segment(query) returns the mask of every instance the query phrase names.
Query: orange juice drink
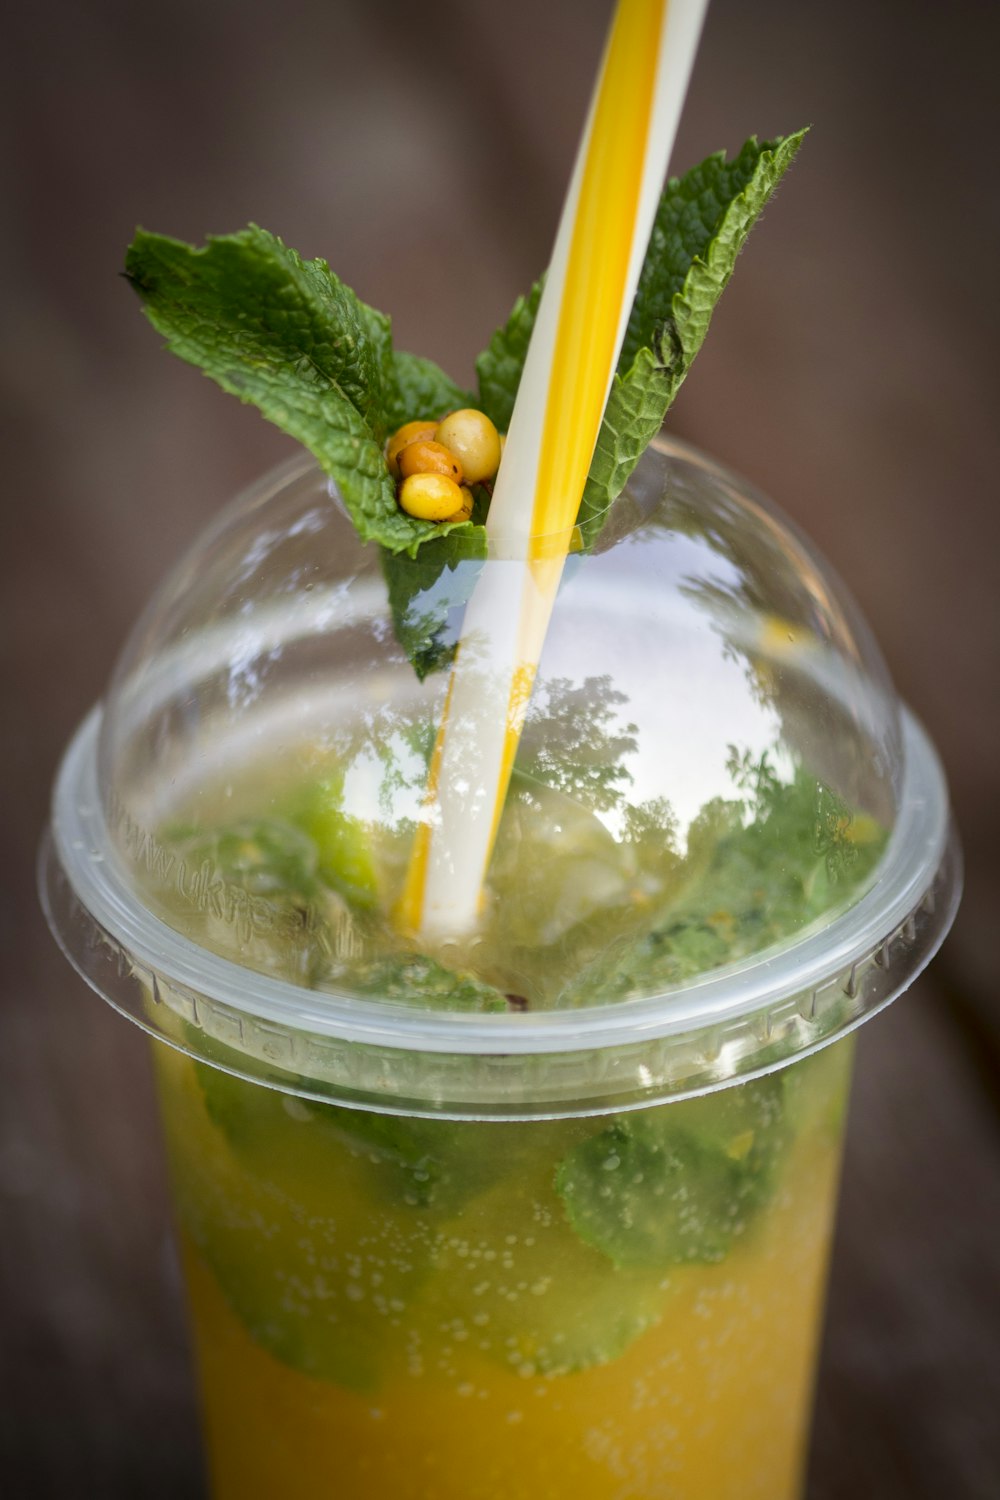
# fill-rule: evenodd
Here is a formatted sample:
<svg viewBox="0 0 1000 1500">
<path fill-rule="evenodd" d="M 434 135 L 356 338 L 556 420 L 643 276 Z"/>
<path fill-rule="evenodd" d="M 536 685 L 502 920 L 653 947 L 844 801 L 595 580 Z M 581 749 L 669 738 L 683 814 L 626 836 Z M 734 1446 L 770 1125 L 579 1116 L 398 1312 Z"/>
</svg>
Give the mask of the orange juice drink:
<svg viewBox="0 0 1000 1500">
<path fill-rule="evenodd" d="M 158 1067 L 204 1404 L 209 1467 L 218 1500 L 267 1500 L 280 1495 L 389 1496 L 404 1500 L 499 1500 L 512 1494 L 606 1500 L 623 1495 L 691 1500 L 794 1500 L 802 1469 L 850 1066 L 850 1041 L 780 1072 L 700 1099 L 609 1117 L 511 1123 L 446 1121 L 360 1114 L 267 1090 L 158 1047 Z"/>
</svg>

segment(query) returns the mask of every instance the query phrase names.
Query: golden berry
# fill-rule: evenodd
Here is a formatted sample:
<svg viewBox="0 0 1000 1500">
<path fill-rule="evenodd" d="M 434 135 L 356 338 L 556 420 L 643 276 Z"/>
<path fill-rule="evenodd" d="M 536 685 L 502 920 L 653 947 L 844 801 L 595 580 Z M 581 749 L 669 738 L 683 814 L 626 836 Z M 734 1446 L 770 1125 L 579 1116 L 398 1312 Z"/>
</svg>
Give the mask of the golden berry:
<svg viewBox="0 0 1000 1500">
<path fill-rule="evenodd" d="M 465 480 L 470 484 L 491 480 L 496 474 L 500 459 L 500 440 L 496 427 L 484 413 L 474 409 L 461 409 L 449 414 L 436 429 L 433 440 L 449 449 L 462 465 Z"/>
<path fill-rule="evenodd" d="M 420 439 L 408 444 L 400 453 L 398 459 L 400 475 L 405 478 L 415 474 L 430 473 L 442 474 L 460 484 L 464 477 L 461 463 L 448 449 L 438 442 Z"/>
<path fill-rule="evenodd" d="M 446 520 L 461 508 L 463 503 L 462 491 L 454 480 L 439 474 L 415 474 L 404 479 L 399 492 L 399 504 L 404 511 L 415 518 L 432 521 Z"/>
<path fill-rule="evenodd" d="M 462 522 L 471 519 L 474 502 L 474 497 L 471 490 L 465 486 L 460 486 L 460 492 L 462 499 L 462 504 L 456 512 L 446 517 L 447 522 Z"/>
<path fill-rule="evenodd" d="M 432 439 L 437 425 L 434 421 L 419 420 L 409 422 L 400 427 L 390 438 L 386 446 L 385 456 L 390 471 L 394 478 L 399 478 L 399 467 L 398 458 L 402 450 L 415 441 Z"/>
</svg>

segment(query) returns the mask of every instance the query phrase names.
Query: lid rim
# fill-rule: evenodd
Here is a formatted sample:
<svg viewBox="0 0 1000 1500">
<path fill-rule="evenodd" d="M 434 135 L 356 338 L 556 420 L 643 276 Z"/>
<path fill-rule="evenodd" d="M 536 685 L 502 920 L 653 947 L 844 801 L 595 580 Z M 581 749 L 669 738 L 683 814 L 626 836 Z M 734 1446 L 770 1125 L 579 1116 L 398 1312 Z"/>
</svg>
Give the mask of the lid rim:
<svg viewBox="0 0 1000 1500">
<path fill-rule="evenodd" d="M 779 951 L 765 952 L 660 994 L 582 1009 L 501 1016 L 426 1011 L 303 988 L 244 967 L 204 949 L 147 910 L 128 887 L 127 873 L 105 823 L 97 782 L 97 743 L 103 709 L 99 703 L 81 724 L 65 753 L 55 784 L 52 809 L 53 852 L 74 895 L 92 922 L 111 935 L 136 962 L 173 984 L 260 1021 L 298 1032 L 413 1053 L 526 1056 L 590 1051 L 673 1037 L 753 1016 L 755 1012 L 812 989 L 818 992 L 877 949 L 926 899 L 945 859 L 951 820 L 943 772 L 932 745 L 914 716 L 901 706 L 905 755 L 899 814 L 870 889 L 826 927 Z M 51 911 L 46 914 L 65 952 L 68 940 Z M 915 977 L 915 971 L 904 978 L 895 994 Z"/>
</svg>

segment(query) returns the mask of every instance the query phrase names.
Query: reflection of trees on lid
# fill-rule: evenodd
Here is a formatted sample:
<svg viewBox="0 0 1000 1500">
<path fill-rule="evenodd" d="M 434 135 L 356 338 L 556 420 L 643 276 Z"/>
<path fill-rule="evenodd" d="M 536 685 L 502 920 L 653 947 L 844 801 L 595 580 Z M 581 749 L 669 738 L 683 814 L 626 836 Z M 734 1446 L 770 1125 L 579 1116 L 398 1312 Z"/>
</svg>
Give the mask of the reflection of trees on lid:
<svg viewBox="0 0 1000 1500">
<path fill-rule="evenodd" d="M 677 590 L 709 619 L 721 643 L 721 657 L 742 667 L 752 700 L 777 716 L 787 749 L 839 792 L 851 805 L 886 825 L 894 815 L 893 795 L 880 754 L 888 685 L 877 672 L 873 679 L 860 665 L 855 631 L 866 632 L 862 622 L 845 618 L 805 548 L 799 545 L 790 529 L 751 503 L 718 491 L 690 493 L 680 484 L 670 490 L 666 504 L 644 520 L 647 527 L 682 535 L 700 544 L 702 556 L 697 569 L 681 579 Z"/>
<path fill-rule="evenodd" d="M 727 767 L 740 797 L 709 800 L 689 826 L 685 859 L 675 859 L 672 881 L 665 882 L 663 896 L 645 911 L 641 931 L 632 926 L 613 938 L 605 949 L 568 978 L 554 1003 L 561 1007 L 606 1003 L 657 992 L 763 950 L 794 935 L 815 920 L 841 908 L 868 879 L 884 847 L 885 833 L 871 818 L 854 814 L 831 789 L 800 768 L 786 784 L 776 776 L 768 756 L 754 757 L 731 746 Z"/>
<path fill-rule="evenodd" d="M 721 635 L 727 656 L 751 661 L 750 685 L 758 701 L 772 702 L 769 684 L 756 676 L 761 634 L 770 622 L 780 623 L 793 634 L 813 640 L 820 629 L 831 635 L 835 623 L 827 619 L 821 596 L 825 591 L 806 552 L 794 548 L 788 529 L 778 525 L 766 512 L 719 491 L 688 493 L 678 485 L 670 490 L 668 504 L 647 519 L 648 527 L 682 535 L 700 544 L 704 559 L 699 574 L 689 574 L 679 583 L 679 592 L 707 614 Z M 815 592 L 805 595 L 803 584 L 815 581 Z"/>
<path fill-rule="evenodd" d="M 638 749 L 636 724 L 621 723 L 615 709 L 628 703 L 628 696 L 613 687 L 610 676 L 587 677 L 578 685 L 565 678 L 548 678 L 539 682 L 528 710 L 518 767 L 533 778 L 596 811 L 607 811 L 623 803 L 625 786 L 633 780 L 623 761 Z"/>
</svg>

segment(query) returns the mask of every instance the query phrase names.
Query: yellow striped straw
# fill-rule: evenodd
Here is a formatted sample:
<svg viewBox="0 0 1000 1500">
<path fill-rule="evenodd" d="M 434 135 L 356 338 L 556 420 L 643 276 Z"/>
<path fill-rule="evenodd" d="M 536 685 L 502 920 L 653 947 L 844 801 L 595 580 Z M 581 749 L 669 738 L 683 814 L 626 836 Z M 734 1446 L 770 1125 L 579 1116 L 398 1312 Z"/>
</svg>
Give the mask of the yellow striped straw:
<svg viewBox="0 0 1000 1500">
<path fill-rule="evenodd" d="M 693 64 L 707 0 L 619 0 L 583 134 L 522 376 L 487 523 L 490 553 L 468 604 L 431 767 L 426 797 L 398 915 L 401 926 L 431 942 L 464 935 L 475 929 L 481 906 L 481 893 L 544 640 L 636 289 Z"/>
</svg>

